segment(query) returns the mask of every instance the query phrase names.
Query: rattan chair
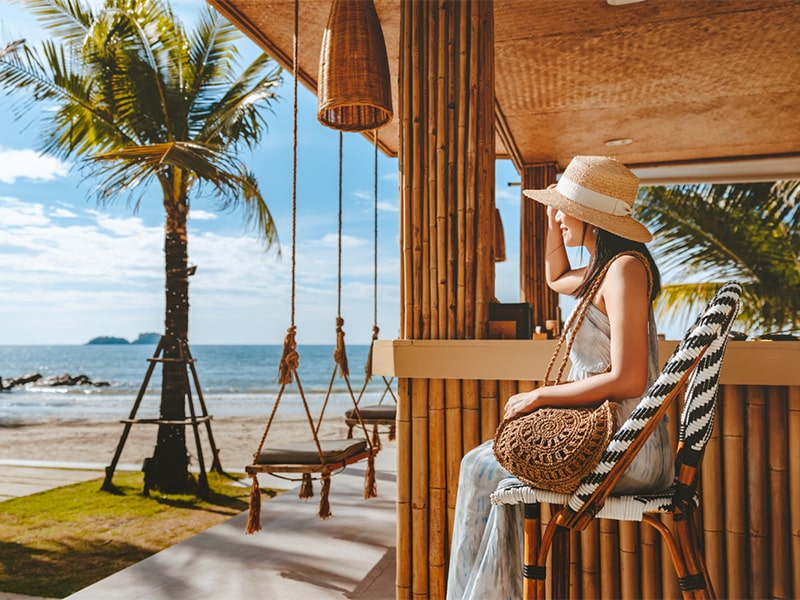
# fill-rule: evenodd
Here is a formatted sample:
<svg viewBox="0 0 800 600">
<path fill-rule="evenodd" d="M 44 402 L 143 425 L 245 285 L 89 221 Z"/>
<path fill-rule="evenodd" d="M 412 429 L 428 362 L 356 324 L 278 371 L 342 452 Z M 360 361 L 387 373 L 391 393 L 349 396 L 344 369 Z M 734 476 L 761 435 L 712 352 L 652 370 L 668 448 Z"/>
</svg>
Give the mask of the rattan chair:
<svg viewBox="0 0 800 600">
<path fill-rule="evenodd" d="M 611 440 L 597 468 L 585 478 L 573 494 L 563 494 L 532 488 L 513 478 L 503 480 L 492 495 L 493 504 L 524 504 L 524 598 L 545 598 L 546 560 L 552 548 L 551 598 L 569 597 L 569 530 L 584 530 L 594 518 L 624 521 L 644 521 L 656 529 L 667 544 L 684 598 L 714 598 L 714 591 L 706 570 L 693 518 L 699 503 L 697 488 L 698 468 L 713 427 L 720 368 L 731 326 L 736 316 L 742 289 L 737 282 L 729 282 L 722 287 L 676 349 L 637 407 Z M 679 426 L 675 482 L 669 489 L 647 494 L 611 496 L 614 487 L 672 402 L 680 393 L 685 383 L 687 388 Z M 554 512 L 542 536 L 539 521 L 540 505 L 543 501 L 554 506 Z M 659 520 L 662 513 L 671 513 L 674 523 L 674 534 Z"/>
</svg>

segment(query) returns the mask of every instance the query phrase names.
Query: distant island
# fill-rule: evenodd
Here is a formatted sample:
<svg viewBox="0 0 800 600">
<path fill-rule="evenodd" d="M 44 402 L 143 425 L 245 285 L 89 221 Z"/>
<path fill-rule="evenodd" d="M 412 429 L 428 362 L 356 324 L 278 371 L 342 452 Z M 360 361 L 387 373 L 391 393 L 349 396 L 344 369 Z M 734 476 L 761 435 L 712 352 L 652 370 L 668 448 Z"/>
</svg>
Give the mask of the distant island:
<svg viewBox="0 0 800 600">
<path fill-rule="evenodd" d="M 100 336 L 92 339 L 85 345 L 117 345 L 140 344 L 157 344 L 161 336 L 161 334 L 149 332 L 147 333 L 141 333 L 134 341 L 130 342 L 124 338 L 109 336 Z"/>
</svg>

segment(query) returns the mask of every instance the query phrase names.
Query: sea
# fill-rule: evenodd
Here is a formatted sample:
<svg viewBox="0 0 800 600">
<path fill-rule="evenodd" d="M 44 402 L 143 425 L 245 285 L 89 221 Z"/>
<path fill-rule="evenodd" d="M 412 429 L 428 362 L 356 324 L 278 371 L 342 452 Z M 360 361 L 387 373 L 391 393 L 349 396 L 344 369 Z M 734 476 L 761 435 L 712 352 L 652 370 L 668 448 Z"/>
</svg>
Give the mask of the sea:
<svg viewBox="0 0 800 600">
<path fill-rule="evenodd" d="M 131 416 L 137 396 L 142 386 L 156 346 L 147 344 L 93 345 L 34 345 L 0 346 L 0 376 L 4 382 L 37 373 L 44 377 L 85 375 L 93 382 L 108 382 L 108 386 L 79 385 L 53 387 L 31 383 L 0 393 L 0 423 L 31 422 L 55 419 L 82 420 L 115 420 Z M 281 386 L 277 380 L 283 345 L 198 345 L 190 347 L 207 412 L 215 417 L 240 417 L 267 418 L 276 400 Z M 310 345 L 298 347 L 299 361 L 298 376 L 312 415 L 318 416 L 327 395 L 328 401 L 325 414 L 340 414 L 353 406 L 353 396 L 368 404 L 376 403 L 388 392 L 384 378 L 375 374 L 365 387 L 365 363 L 369 350 L 369 345 L 347 346 L 349 379 L 342 378 L 338 369 L 331 385 L 334 372 L 334 346 Z M 156 363 L 141 403 L 136 412 L 136 418 L 157 418 L 161 378 L 160 363 Z M 306 413 L 295 381 L 284 388 L 276 416 L 290 418 L 302 416 Z M 192 400 L 198 415 L 201 410 L 196 388 L 192 385 Z"/>
</svg>

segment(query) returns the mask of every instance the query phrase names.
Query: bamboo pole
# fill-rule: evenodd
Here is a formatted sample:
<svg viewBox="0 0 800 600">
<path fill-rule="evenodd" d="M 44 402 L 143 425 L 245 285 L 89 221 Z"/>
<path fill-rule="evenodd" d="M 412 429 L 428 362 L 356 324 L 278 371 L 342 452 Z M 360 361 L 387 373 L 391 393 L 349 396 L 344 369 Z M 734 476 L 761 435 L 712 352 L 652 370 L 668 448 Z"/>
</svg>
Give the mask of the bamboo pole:
<svg viewBox="0 0 800 600">
<path fill-rule="evenodd" d="M 790 520 L 788 466 L 788 406 L 785 388 L 776 388 L 767 389 L 768 436 L 769 496 L 771 520 L 769 532 L 771 563 L 771 585 L 770 594 L 772 598 L 792 598 L 792 572 L 791 553 L 790 536 L 786 533 L 790 531 Z M 793 497 L 795 504 L 800 503 L 800 498 Z"/>
<path fill-rule="evenodd" d="M 434 338 L 447 337 L 448 309 L 447 287 L 448 239 L 447 216 L 448 181 L 445 175 L 447 171 L 448 139 L 450 132 L 446 125 L 448 119 L 447 112 L 448 101 L 446 91 L 447 54 L 445 45 L 436 43 L 440 39 L 447 39 L 447 21 L 444 14 L 444 7 L 440 5 L 435 23 L 436 35 L 430 35 L 430 57 L 436 57 L 436 65 L 429 70 L 431 105 L 431 111 L 435 111 L 436 119 L 428 127 L 432 129 L 431 154 L 435 166 L 430 171 L 429 177 L 433 180 L 430 184 L 430 189 L 435 190 L 434 217 L 431 221 L 432 231 L 431 238 L 436 240 L 435 260 L 431 260 L 431 283 L 436 292 L 433 296 L 435 304 L 432 310 L 432 317 L 437 329 L 432 334 Z"/>
<path fill-rule="evenodd" d="M 498 381 L 480 381 L 481 407 L 480 442 L 490 439 L 492 439 L 499 424 L 498 415 Z"/>
<path fill-rule="evenodd" d="M 769 548 L 768 532 L 769 528 L 769 504 L 768 493 L 766 409 L 763 387 L 747 386 L 746 470 L 747 482 L 749 545 L 751 567 L 749 596 L 755 598 L 766 598 L 770 587 Z"/>
<path fill-rule="evenodd" d="M 599 520 L 593 520 L 581 533 L 581 542 L 580 546 L 581 552 L 582 597 L 587 598 L 600 598 L 600 553 L 599 530 Z"/>
<path fill-rule="evenodd" d="M 476 163 L 478 167 L 477 178 L 478 189 L 475 195 L 480 224 L 476 246 L 479 268 L 475 296 L 475 307 L 471 329 L 478 340 L 487 336 L 488 308 L 495 291 L 495 263 L 494 259 L 496 206 L 494 193 L 495 187 L 495 164 L 496 160 L 495 145 L 495 113 L 494 32 L 493 3 L 478 2 L 471 5 L 477 16 L 471 21 L 476 24 L 472 34 L 477 40 L 475 62 L 478 70 L 472 74 L 477 84 L 478 123 L 475 134 L 477 155 Z"/>
<path fill-rule="evenodd" d="M 646 600 L 653 599 L 662 597 L 661 558 L 661 541 L 660 534 L 652 527 L 642 524 L 640 529 L 641 543 L 641 599 Z"/>
<path fill-rule="evenodd" d="M 428 380 L 414 379 L 412 383 L 412 453 L 411 465 L 413 465 L 411 482 L 412 520 L 413 533 L 412 538 L 412 596 L 421 598 L 429 596 L 428 540 L 430 517 L 429 505 L 428 426 L 427 410 Z"/>
<path fill-rule="evenodd" d="M 723 492 L 724 488 L 723 479 L 724 466 L 721 449 L 720 434 L 722 428 L 721 417 L 725 408 L 719 402 L 715 422 L 710 439 L 707 444 L 700 473 L 701 483 L 701 505 L 703 509 L 702 523 L 706 565 L 709 577 L 718 596 L 722 598 L 726 597 L 726 579 L 724 516 L 725 509 Z M 720 391 L 720 399 L 725 395 Z"/>
<path fill-rule="evenodd" d="M 396 420 L 397 450 L 397 545 L 396 576 L 396 592 L 398 598 L 408 598 L 411 594 L 411 569 L 412 565 L 411 532 L 411 466 L 412 462 L 411 425 L 411 385 L 409 379 L 399 379 L 398 384 L 398 404 Z"/>
<path fill-rule="evenodd" d="M 619 525 L 620 582 L 620 597 L 624 599 L 638 599 L 642 597 L 640 575 L 640 555 L 641 551 L 639 539 L 639 523 L 622 521 Z"/>
<path fill-rule="evenodd" d="M 520 285 L 522 301 L 531 303 L 533 310 L 533 324 L 544 324 L 547 319 L 559 319 L 558 295 L 546 285 L 544 273 L 544 260 L 547 222 L 545 206 L 522 195 L 521 199 L 520 236 Z M 526 166 L 522 171 L 522 189 L 542 189 L 556 182 L 556 163 Z"/>
<path fill-rule="evenodd" d="M 465 266 L 464 273 L 464 295 L 463 336 L 469 338 L 475 337 L 474 323 L 476 304 L 478 262 L 477 257 L 478 232 L 476 222 L 480 217 L 477 205 L 477 146 L 478 140 L 475 134 L 478 124 L 477 80 L 473 67 L 478 67 L 478 37 L 475 30 L 476 23 L 472 20 L 474 4 L 465 2 L 459 4 L 467 30 L 465 38 L 460 42 L 465 51 L 466 63 L 464 86 L 467 92 L 466 119 L 467 128 L 470 134 L 465 139 L 466 144 L 462 150 L 465 154 L 467 166 L 465 187 L 468 191 L 465 206 L 465 234 L 466 244 L 463 257 Z"/>
<path fill-rule="evenodd" d="M 569 571 L 569 597 L 574 598 L 582 598 L 581 563 L 581 532 L 576 530 L 570 530 L 570 550 L 568 567 Z"/>
<path fill-rule="evenodd" d="M 448 237 L 446 258 L 447 264 L 446 296 L 447 324 L 446 334 L 448 339 L 457 338 L 457 321 L 456 308 L 458 301 L 457 294 L 460 257 L 458 250 L 458 232 L 453 230 L 453 226 L 458 224 L 456 216 L 460 190 L 463 192 L 458 177 L 459 170 L 463 163 L 462 157 L 454 150 L 460 147 L 457 138 L 465 132 L 458 130 L 457 121 L 461 116 L 453 109 L 458 105 L 457 80 L 454 76 L 445 77 L 447 86 L 445 102 L 448 108 L 444 123 L 448 132 L 447 140 L 448 148 L 446 166 L 446 178 L 449 191 L 445 208 L 447 220 Z M 446 22 L 447 40 L 456 40 L 458 21 L 453 15 L 454 9 L 452 4 L 446 4 L 447 12 Z M 455 52 L 448 52 L 445 68 L 448 76 L 457 72 L 457 56 Z"/>
<path fill-rule="evenodd" d="M 722 434 L 724 458 L 725 506 L 725 520 L 727 563 L 726 579 L 728 584 L 727 597 L 742 598 L 749 596 L 748 583 L 748 570 L 741 567 L 748 564 L 747 541 L 746 483 L 744 477 L 746 461 L 745 446 L 745 393 L 742 387 L 727 386 L 722 389 L 725 409 Z"/>
<path fill-rule="evenodd" d="M 464 409 L 463 418 L 463 452 L 465 453 L 480 444 L 482 440 L 481 435 L 481 417 L 480 386 L 478 381 L 474 380 L 466 380 L 462 382 L 462 401 Z"/>
<path fill-rule="evenodd" d="M 443 597 L 446 579 L 447 535 L 447 505 L 445 418 L 445 388 L 443 379 L 431 379 L 428 383 L 428 436 L 430 509 L 429 550 L 428 560 L 430 571 L 430 589 L 431 597 Z"/>
<path fill-rule="evenodd" d="M 792 591 L 795 597 L 800 596 L 800 503 L 795 500 L 800 497 L 800 386 L 794 386 L 787 389 L 788 418 L 789 468 L 789 492 L 788 497 L 794 499 L 790 504 L 790 539 L 793 585 Z"/>
<path fill-rule="evenodd" d="M 436 323 L 433 312 L 435 302 L 436 284 L 432 278 L 436 276 L 436 263 L 434 253 L 435 234 L 434 229 L 436 221 L 436 186 L 435 139 L 434 135 L 436 111 L 434 104 L 436 102 L 435 89 L 432 85 L 431 75 L 435 73 L 435 49 L 431 47 L 435 24 L 430 21 L 436 16 L 429 10 L 429 3 L 425 3 L 425 16 L 419 26 L 422 33 L 420 44 L 421 63 L 425 68 L 418 73 L 420 104 L 420 115 L 424 115 L 419 155 L 421 164 L 427 177 L 422 191 L 420 214 L 423 220 L 420 224 L 422 239 L 421 274 L 422 294 L 421 300 L 422 320 L 422 330 L 419 336 L 424 339 L 434 339 L 438 336 L 435 332 Z"/>
<path fill-rule="evenodd" d="M 466 249 L 471 240 L 467 238 L 467 197 L 470 192 L 467 181 L 468 160 L 457 161 L 455 205 L 456 255 L 454 259 L 456 263 L 456 282 L 453 320 L 454 330 L 453 337 L 457 339 L 465 339 L 465 326 L 466 297 L 469 292 L 466 288 L 466 276 L 467 264 L 466 255 L 459 252 Z M 456 77 L 460 82 L 468 82 L 468 68 L 464 45 L 467 39 L 468 25 L 466 17 L 467 2 L 458 4 L 454 10 L 457 15 L 458 33 L 454 42 L 456 47 L 453 51 L 457 58 Z M 455 103 L 457 124 L 455 140 L 456 155 L 464 157 L 468 134 L 467 129 L 468 98 L 461 84 Z"/>
<path fill-rule="evenodd" d="M 462 410 L 461 389 L 461 383 L 457 380 L 445 380 L 445 425 L 446 445 L 444 446 L 446 454 L 446 477 L 447 499 L 447 533 L 448 547 L 452 536 L 458 488 L 458 481 L 460 469 L 460 463 L 464 453 L 463 445 L 462 426 L 464 415 Z"/>
<path fill-rule="evenodd" d="M 602 558 L 600 563 L 601 581 L 601 597 L 606 598 L 620 598 L 620 570 L 619 539 L 619 523 L 615 521 L 599 519 L 599 528 L 600 554 Z"/>
<path fill-rule="evenodd" d="M 406 84 L 398 86 L 398 110 L 400 126 L 398 136 L 398 168 L 400 179 L 399 210 L 400 216 L 400 270 L 402 281 L 400 288 L 400 337 L 408 339 L 412 333 L 409 327 L 410 316 L 413 311 L 413 298 L 409 289 L 409 275 L 412 270 L 413 261 L 412 230 L 412 212 L 408 209 L 410 192 L 407 182 L 412 169 L 411 149 L 413 144 L 412 131 L 412 111 L 410 110 L 413 86 L 411 85 L 413 69 L 410 28 L 411 6 L 408 2 L 400 11 L 400 40 L 399 65 L 400 81 Z"/>
</svg>

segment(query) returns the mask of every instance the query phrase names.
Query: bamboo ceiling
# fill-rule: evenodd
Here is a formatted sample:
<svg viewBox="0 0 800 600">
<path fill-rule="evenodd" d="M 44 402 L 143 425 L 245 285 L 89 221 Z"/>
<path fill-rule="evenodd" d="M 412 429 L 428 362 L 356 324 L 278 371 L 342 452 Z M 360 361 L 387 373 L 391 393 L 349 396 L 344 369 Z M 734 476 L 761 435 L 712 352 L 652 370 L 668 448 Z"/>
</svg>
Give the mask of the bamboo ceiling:
<svg viewBox="0 0 800 600">
<path fill-rule="evenodd" d="M 605 0 L 494 0 L 498 154 L 510 156 L 521 171 L 522 165 L 556 162 L 562 169 L 574 154 L 609 154 L 658 180 L 654 167 L 668 165 L 687 179 L 720 176 L 744 170 L 800 179 L 800 4 L 797 0 L 650 0 L 614 6 Z M 291 69 L 293 18 L 293 0 L 208 0 L 286 68 Z M 300 0 L 300 78 L 315 91 L 321 41 L 330 8 L 330 0 Z M 394 120 L 380 131 L 381 146 L 394 156 L 398 147 L 397 106 L 400 0 L 374 0 L 385 36 L 393 86 Z M 607 146 L 607 140 L 631 139 L 628 145 Z"/>
</svg>

